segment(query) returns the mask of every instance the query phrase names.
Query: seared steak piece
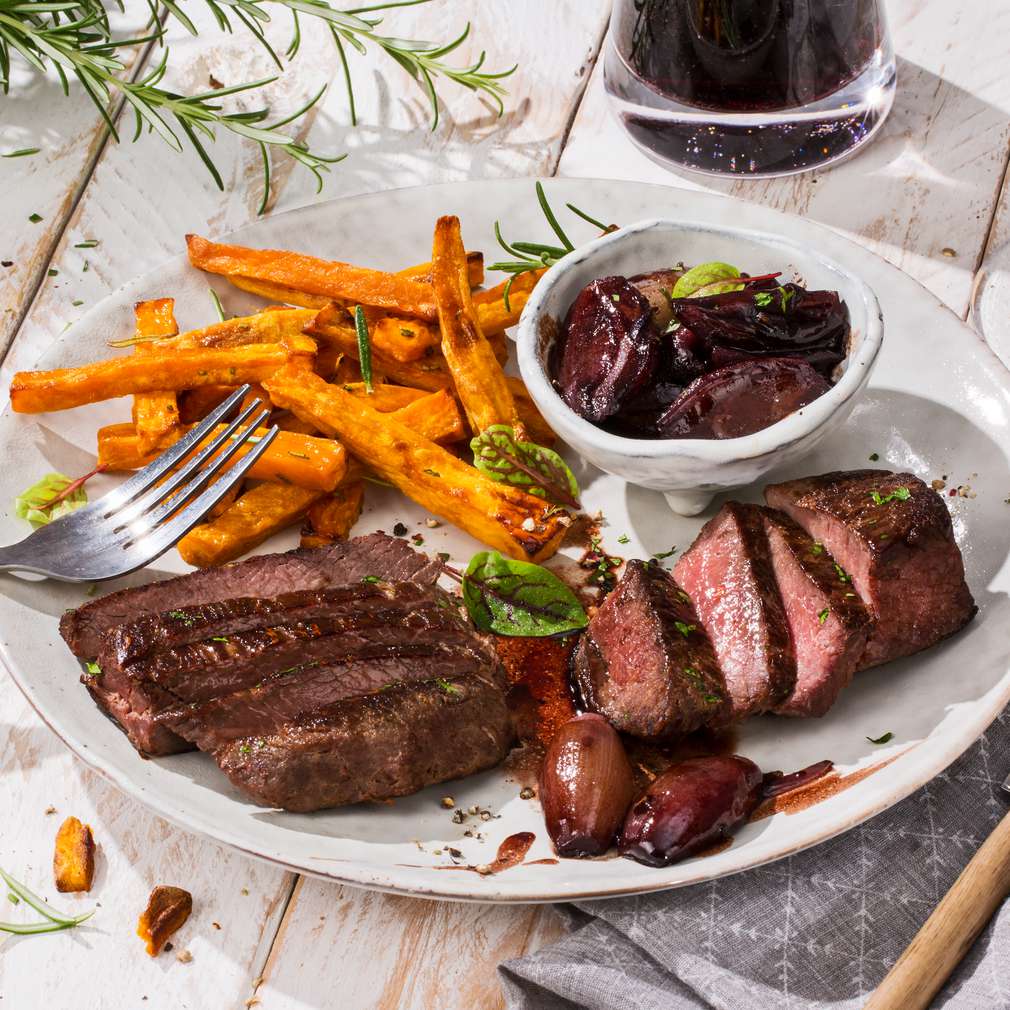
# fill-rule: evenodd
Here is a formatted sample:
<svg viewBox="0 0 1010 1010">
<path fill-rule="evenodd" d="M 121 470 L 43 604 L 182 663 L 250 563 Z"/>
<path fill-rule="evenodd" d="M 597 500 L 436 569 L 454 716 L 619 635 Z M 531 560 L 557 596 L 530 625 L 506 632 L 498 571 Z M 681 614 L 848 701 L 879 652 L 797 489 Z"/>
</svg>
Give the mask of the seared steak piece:
<svg viewBox="0 0 1010 1010">
<path fill-rule="evenodd" d="M 244 599 L 213 607 L 215 614 L 248 620 L 252 614 L 270 625 L 222 635 L 208 633 L 222 628 L 220 621 L 202 625 L 198 642 L 184 640 L 198 625 L 192 609 L 161 614 L 162 629 L 153 620 L 143 619 L 146 635 L 131 635 L 128 628 L 110 632 L 99 655 L 101 675 L 85 679 L 97 701 L 121 723 L 136 746 L 148 754 L 166 754 L 189 748 L 157 715 L 186 703 L 201 702 L 257 683 L 272 675 L 289 674 L 307 666 L 361 658 L 446 652 L 452 648 L 479 653 L 478 644 L 447 595 L 434 586 L 423 588 L 410 583 L 359 583 L 355 586 L 290 594 L 267 601 Z M 175 647 L 142 649 L 137 645 L 171 641 L 176 628 L 185 644 Z"/>
<path fill-rule="evenodd" d="M 851 578 L 820 543 L 816 542 L 783 513 L 767 509 L 763 513 L 765 531 L 769 542 L 772 564 L 789 627 L 796 659 L 797 679 L 792 695 L 775 709 L 779 714 L 808 717 L 824 715 L 851 680 L 864 649 L 871 626 L 869 615 L 852 586 Z"/>
<path fill-rule="evenodd" d="M 941 497 L 912 474 L 869 469 L 833 473 L 769 486 L 764 493 L 769 504 L 787 513 L 816 541 L 821 542 L 851 577 L 854 586 L 876 622 L 858 668 L 867 668 L 926 649 L 962 628 L 978 610 L 965 582 L 962 557 L 954 539 L 950 515 Z"/>
<path fill-rule="evenodd" d="M 774 710 L 789 697 L 796 683 L 796 666 L 786 614 L 777 587 L 761 507 L 729 501 L 703 528 L 697 539 L 674 567 L 675 578 L 688 594 L 714 648 L 724 679 L 729 702 L 727 716 L 733 723 L 753 714 Z"/>
<path fill-rule="evenodd" d="M 91 659 L 98 654 L 102 634 L 113 626 L 148 615 L 240 597 L 271 597 L 295 591 L 353 584 L 370 575 L 392 582 L 410 581 L 431 586 L 439 576 L 440 563 L 415 551 L 403 540 L 376 533 L 325 547 L 258 556 L 230 565 L 204 570 L 146 585 L 111 593 L 64 614 L 60 623 L 60 632 L 76 657 Z"/>
<path fill-rule="evenodd" d="M 430 645 L 425 652 L 331 663 L 310 663 L 287 673 L 276 674 L 257 685 L 206 701 L 177 706 L 160 713 L 155 721 L 196 744 L 203 751 L 213 751 L 231 740 L 252 736 L 265 736 L 279 730 L 283 723 L 345 699 L 373 692 L 389 690 L 394 684 L 471 675 L 497 680 L 495 659 L 491 656 L 479 656 L 474 649 L 448 648 L 440 643 Z"/>
<path fill-rule="evenodd" d="M 688 597 L 665 571 L 657 565 L 631 560 L 620 581 L 591 620 L 573 656 L 573 675 L 587 709 L 604 715 L 615 728 L 639 737 L 652 738 L 688 733 L 716 720 L 726 703 L 725 690 L 715 656 Z"/>
<path fill-rule="evenodd" d="M 409 794 L 438 782 L 469 775 L 495 765 L 505 758 L 514 734 L 502 690 L 489 680 L 474 675 L 394 685 L 387 690 L 344 700 L 283 724 L 272 733 L 234 740 L 218 749 L 214 757 L 231 782 L 259 804 L 300 812 Z"/>
</svg>

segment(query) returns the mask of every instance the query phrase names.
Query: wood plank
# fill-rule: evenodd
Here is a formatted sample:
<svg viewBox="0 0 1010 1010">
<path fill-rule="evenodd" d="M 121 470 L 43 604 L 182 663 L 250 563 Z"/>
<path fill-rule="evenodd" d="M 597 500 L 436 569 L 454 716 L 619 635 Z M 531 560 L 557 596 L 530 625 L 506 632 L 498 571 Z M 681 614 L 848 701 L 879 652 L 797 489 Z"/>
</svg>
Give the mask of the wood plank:
<svg viewBox="0 0 1010 1010">
<path fill-rule="evenodd" d="M 499 963 L 553 941 L 564 931 L 560 920 L 548 906 L 521 906 L 427 901 L 339 887 L 308 878 L 301 878 L 261 984 L 255 991 L 259 1010 L 286 1010 L 317 1005 L 322 993 L 340 993 L 340 1005 L 349 1008 L 374 1008 L 380 1010 L 470 1010 L 504 1006 L 495 968 Z"/>
<path fill-rule="evenodd" d="M 0 810 L 6 811 L 0 865 L 62 910 L 79 911 L 98 906 L 93 920 L 72 932 L 32 937 L 7 936 L 0 950 L 0 1005 L 6 1008 L 127 1006 L 155 1010 L 176 1010 L 180 1007 L 239 1007 L 248 994 L 250 978 L 266 956 L 266 947 L 276 930 L 291 883 L 291 875 L 179 830 L 143 808 L 76 760 L 57 737 L 39 721 L 5 672 L 0 672 Z M 62 820 L 71 814 L 92 825 L 98 848 L 96 878 L 90 895 L 59 895 L 53 886 L 52 863 L 54 836 Z M 153 886 L 170 883 L 193 892 L 194 913 L 173 940 L 174 950 L 151 959 L 135 933 L 137 919 Z M 36 918 L 33 912 L 4 903 L 3 919 Z M 176 955 L 188 950 L 193 960 L 185 964 Z"/>
<path fill-rule="evenodd" d="M 0 220 L 5 221 L 4 236 L 0 246 L 0 360 L 10 343 L 44 274 L 67 220 L 90 175 L 91 169 L 107 138 L 106 129 L 97 110 L 79 87 L 65 97 L 56 74 L 43 75 L 17 62 L 12 68 L 11 93 L 3 97 L 4 116 L 0 134 L 0 155 L 27 148 L 40 148 L 39 153 L 26 157 L 0 158 Z M 113 15 L 113 27 L 118 37 L 141 31 L 149 13 L 143 3 L 122 15 Z M 122 50 L 124 62 L 130 67 L 141 50 Z M 31 215 L 39 215 L 40 221 L 30 221 Z"/>
<path fill-rule="evenodd" d="M 978 331 L 1006 366 L 1010 369 L 1010 169 L 1004 175 L 1002 190 L 987 243 L 977 272 L 970 305 L 969 321 Z"/>
<path fill-rule="evenodd" d="M 664 169 L 636 150 L 609 112 L 602 84 L 602 60 L 597 66 L 559 166 L 561 175 L 618 177 L 724 193 L 817 220 L 842 232 L 909 272 L 961 316 L 966 312 L 974 273 L 986 237 L 1002 175 L 1010 129 L 1010 90 L 1004 69 L 1010 56 L 1010 8 L 964 3 L 892 2 L 887 4 L 899 59 L 897 98 L 891 116 L 876 139 L 857 156 L 829 170 L 774 180 L 729 180 Z M 586 208 L 604 215 L 606 208 Z"/>
</svg>

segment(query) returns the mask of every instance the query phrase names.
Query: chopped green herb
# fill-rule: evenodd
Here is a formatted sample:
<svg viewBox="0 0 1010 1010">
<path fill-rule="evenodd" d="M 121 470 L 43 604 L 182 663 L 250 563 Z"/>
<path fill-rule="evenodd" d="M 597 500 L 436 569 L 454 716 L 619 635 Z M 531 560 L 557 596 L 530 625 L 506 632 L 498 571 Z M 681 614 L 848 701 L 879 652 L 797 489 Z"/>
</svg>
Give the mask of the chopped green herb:
<svg viewBox="0 0 1010 1010">
<path fill-rule="evenodd" d="M 436 556 L 443 563 L 447 562 L 450 558 L 450 554 L 447 552 L 438 552 Z"/>
<path fill-rule="evenodd" d="M 362 306 L 358 305 L 355 309 L 355 326 L 359 358 L 359 365 L 367 394 L 374 394 L 374 389 L 372 378 L 371 346 L 366 317 Z"/>
<path fill-rule="evenodd" d="M 89 261 L 85 260 L 85 261 L 82 268 L 82 272 L 88 272 L 90 265 Z"/>
<path fill-rule="evenodd" d="M 676 553 L 678 549 L 675 544 L 670 550 L 653 554 L 651 557 L 656 560 L 661 560 L 670 557 Z"/>
<path fill-rule="evenodd" d="M 697 626 L 693 624 L 687 624 L 678 620 L 674 622 L 676 630 L 686 638 L 694 631 L 697 630 Z"/>
<path fill-rule="evenodd" d="M 611 295 L 612 299 L 615 303 L 619 303 L 621 300 L 620 295 L 616 293 L 615 293 Z"/>
<path fill-rule="evenodd" d="M 187 614 L 186 612 L 179 610 L 172 610 L 168 612 L 168 616 L 180 621 L 187 627 L 192 626 L 195 622 L 196 618 Z"/>
<path fill-rule="evenodd" d="M 405 337 L 410 338 L 415 337 L 415 331 L 411 329 L 400 327 L 400 334 Z"/>
<path fill-rule="evenodd" d="M 42 222 L 43 218 L 40 214 L 36 213 L 32 213 L 28 219 L 31 223 L 37 223 Z"/>
<path fill-rule="evenodd" d="M 845 584 L 851 582 L 851 576 L 835 561 L 834 566 L 838 579 Z"/>
<path fill-rule="evenodd" d="M 292 450 L 288 450 L 288 455 L 305 460 L 309 460 L 311 458 L 307 455 L 299 451 Z"/>
<path fill-rule="evenodd" d="M 440 478 L 442 474 L 430 468 L 424 468 L 423 473 L 436 478 Z"/>
<path fill-rule="evenodd" d="M 626 545 L 626 544 L 630 543 L 630 537 L 626 534 L 622 534 L 618 539 L 618 543 L 622 545 Z"/>
<path fill-rule="evenodd" d="M 40 152 L 40 148 L 34 147 L 36 148 L 24 148 L 5 153 L 1 156 L 4 158 L 15 158 L 34 155 Z"/>
<path fill-rule="evenodd" d="M 880 457 L 878 452 L 874 452 L 869 455 L 868 460 L 874 462 L 879 461 Z"/>
<path fill-rule="evenodd" d="M 212 636 L 211 640 L 213 641 L 226 642 L 230 641 L 228 636 Z"/>
<path fill-rule="evenodd" d="M 371 575 L 363 576 L 361 580 L 363 583 L 376 584 L 382 581 L 379 576 Z"/>
<path fill-rule="evenodd" d="M 244 755 L 251 752 L 251 748 L 248 743 L 243 743 L 239 748 L 239 752 Z"/>
<path fill-rule="evenodd" d="M 829 616 L 830 612 L 830 608 L 825 608 L 819 612 L 817 616 L 818 620 L 821 625 L 825 624 Z"/>
<path fill-rule="evenodd" d="M 892 501 L 905 501 L 909 500 L 911 496 L 911 492 L 908 487 L 899 487 L 887 495 L 881 496 L 879 492 L 875 490 L 870 492 L 870 496 L 875 505 L 879 505 L 886 504 Z"/>
<path fill-rule="evenodd" d="M 762 308 L 768 307 L 772 301 L 772 293 L 765 291 L 758 291 L 753 298 L 756 305 Z"/>
<path fill-rule="evenodd" d="M 7 900 L 14 905 L 20 904 L 20 899 L 17 895 L 12 892 L 7 892 Z"/>
<path fill-rule="evenodd" d="M 47 277 L 54 277 L 58 276 L 59 272 L 56 268 L 51 268 L 47 270 Z"/>
<path fill-rule="evenodd" d="M 72 301 L 72 306 L 77 307 L 78 307 L 84 304 L 84 301 L 79 299 L 77 300 Z"/>
<path fill-rule="evenodd" d="M 819 542 L 815 542 L 811 550 L 811 554 L 818 556 L 824 553 L 825 547 Z"/>
<path fill-rule="evenodd" d="M 98 677 L 102 675 L 102 670 L 98 663 L 93 661 L 86 661 L 85 667 L 88 674 L 93 677 Z"/>
<path fill-rule="evenodd" d="M 461 693 L 460 689 L 455 685 L 443 678 L 437 678 L 435 682 L 440 689 L 444 692 L 451 695 L 457 695 Z"/>
<path fill-rule="evenodd" d="M 91 249 L 99 246 L 99 241 L 96 239 L 88 239 L 79 243 L 75 244 L 74 248 L 83 249 Z"/>
<path fill-rule="evenodd" d="M 880 745 L 888 743 L 894 736 L 893 732 L 889 731 L 877 738 L 865 737 L 868 741 L 875 745 Z"/>
</svg>

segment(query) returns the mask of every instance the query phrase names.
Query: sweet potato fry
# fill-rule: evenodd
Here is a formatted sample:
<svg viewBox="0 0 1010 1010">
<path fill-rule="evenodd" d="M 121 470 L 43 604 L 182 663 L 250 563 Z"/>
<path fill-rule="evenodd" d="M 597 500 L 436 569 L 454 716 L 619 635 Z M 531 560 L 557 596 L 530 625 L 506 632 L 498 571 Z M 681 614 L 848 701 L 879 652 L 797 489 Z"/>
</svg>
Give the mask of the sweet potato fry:
<svg viewBox="0 0 1010 1010">
<path fill-rule="evenodd" d="M 179 426 L 179 414 L 176 393 L 171 390 L 134 396 L 132 415 L 140 445 L 145 453 L 169 445 L 172 432 Z M 174 299 L 164 298 L 136 303 L 134 308 L 135 318 L 135 335 L 139 337 L 170 337 L 179 333 L 174 314 Z M 142 355 L 148 353 L 148 343 L 137 343 L 133 353 Z"/>
<path fill-rule="evenodd" d="M 433 325 L 417 320 L 392 316 L 382 316 L 370 322 L 369 330 L 373 349 L 399 362 L 410 362 L 422 359 L 439 348 L 440 336 L 438 329 Z"/>
<path fill-rule="evenodd" d="M 514 376 L 506 376 L 506 381 L 512 394 L 521 423 L 524 428 L 529 439 L 539 445 L 548 447 L 555 444 L 557 437 L 541 414 L 520 377 Z"/>
<path fill-rule="evenodd" d="M 82 823 L 75 817 L 67 817 L 58 830 L 56 837 L 53 864 L 56 887 L 59 892 L 86 892 L 91 889 L 95 868 L 94 864 L 95 844 L 90 826 Z"/>
<path fill-rule="evenodd" d="M 365 487 L 360 479 L 340 485 L 333 493 L 318 500 L 309 507 L 305 525 L 302 530 L 300 541 L 301 547 L 314 547 L 327 546 L 338 540 L 347 539 L 353 526 L 361 515 Z"/>
<path fill-rule="evenodd" d="M 210 325 L 152 342 L 145 345 L 158 350 L 168 348 L 234 347 L 258 343 L 280 343 L 300 335 L 304 327 L 312 322 L 317 312 L 309 309 L 293 309 L 287 306 L 276 306 L 267 308 L 248 316 L 230 318 Z"/>
<path fill-rule="evenodd" d="M 538 270 L 519 275 L 515 278 L 509 293 L 509 304 L 507 308 L 504 300 L 505 282 L 484 291 L 474 292 L 472 297 L 481 329 L 488 338 L 517 324 L 528 299 L 535 286 L 546 270 Z"/>
<path fill-rule="evenodd" d="M 513 399 L 493 350 L 481 331 L 471 297 L 458 218 L 444 215 L 436 223 L 432 260 L 432 286 L 438 310 L 442 349 L 465 413 L 475 434 L 495 424 L 503 424 L 516 428 L 519 423 Z"/>
<path fill-rule="evenodd" d="M 245 492 L 232 506 L 214 520 L 197 526 L 179 541 L 177 548 L 183 560 L 194 566 L 202 568 L 224 564 L 240 556 L 278 532 L 301 520 L 313 503 L 323 497 L 324 493 L 299 487 L 270 483 L 262 483 Z"/>
<path fill-rule="evenodd" d="M 138 921 L 137 934 L 145 941 L 147 953 L 153 957 L 159 954 L 171 936 L 185 923 L 192 911 L 192 895 L 184 889 L 170 886 L 157 886 L 150 894 L 147 906 Z"/>
<path fill-rule="evenodd" d="M 328 437 L 315 437 L 282 430 L 248 472 L 249 478 L 273 481 L 323 492 L 333 490 L 344 479 L 347 463 L 346 451 L 341 444 Z M 98 463 L 113 472 L 134 470 L 151 461 L 155 454 L 140 453 L 134 427 L 128 424 L 115 424 L 98 429 Z M 235 455 L 239 458 L 249 450 L 244 448 Z M 440 423 L 447 428 L 450 423 L 443 417 Z M 267 429 L 259 429 L 257 434 L 265 434 Z M 180 437 L 187 428 L 179 430 Z"/>
<path fill-rule="evenodd" d="M 229 348 L 151 350 L 148 354 L 120 357 L 79 367 L 45 371 L 16 373 L 11 384 L 11 402 L 16 412 L 33 413 L 64 409 L 130 394 L 185 389 L 209 385 L 232 385 L 260 381 L 295 357 L 314 354 L 315 343 L 299 335 L 282 343 L 258 344 Z"/>
<path fill-rule="evenodd" d="M 266 250 L 214 243 L 195 235 L 188 235 L 186 239 L 190 262 L 197 268 L 228 277 L 239 276 L 272 283 L 346 302 L 382 308 L 429 320 L 437 318 L 430 285 L 394 274 L 280 250 Z"/>
<path fill-rule="evenodd" d="M 342 383 L 342 388 L 353 395 L 367 397 L 367 402 L 376 410 L 383 413 L 398 410 L 420 399 L 425 399 L 427 395 L 424 390 L 407 387 L 381 383 L 373 383 L 373 392 L 369 394 L 363 382 Z"/>
<path fill-rule="evenodd" d="M 338 437 L 349 451 L 367 462 L 369 467 L 427 509 L 458 526 L 481 541 L 517 559 L 538 560 L 554 554 L 571 522 L 569 514 L 509 485 L 493 481 L 397 419 L 396 415 L 382 415 L 368 406 L 365 398 L 356 397 L 308 372 L 289 367 L 278 371 L 264 383 L 274 402 L 319 426 L 320 430 Z"/>
<path fill-rule="evenodd" d="M 460 441 L 469 437 L 469 431 L 456 400 L 448 390 L 441 390 L 424 396 L 388 415 L 401 424 L 409 427 L 420 436 L 440 444 L 447 444 Z M 366 405 L 371 402 L 366 398 Z"/>
</svg>

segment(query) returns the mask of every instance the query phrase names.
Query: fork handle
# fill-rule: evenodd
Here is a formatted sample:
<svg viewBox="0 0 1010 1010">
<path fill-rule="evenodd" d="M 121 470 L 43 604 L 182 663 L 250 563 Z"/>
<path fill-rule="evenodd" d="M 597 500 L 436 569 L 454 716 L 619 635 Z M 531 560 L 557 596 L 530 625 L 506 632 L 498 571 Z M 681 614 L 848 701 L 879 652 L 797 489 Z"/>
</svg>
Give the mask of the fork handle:
<svg viewBox="0 0 1010 1010">
<path fill-rule="evenodd" d="M 1007 814 L 977 852 L 865 1005 L 864 1010 L 925 1010 L 962 959 L 1010 892 L 1010 814 Z"/>
</svg>

